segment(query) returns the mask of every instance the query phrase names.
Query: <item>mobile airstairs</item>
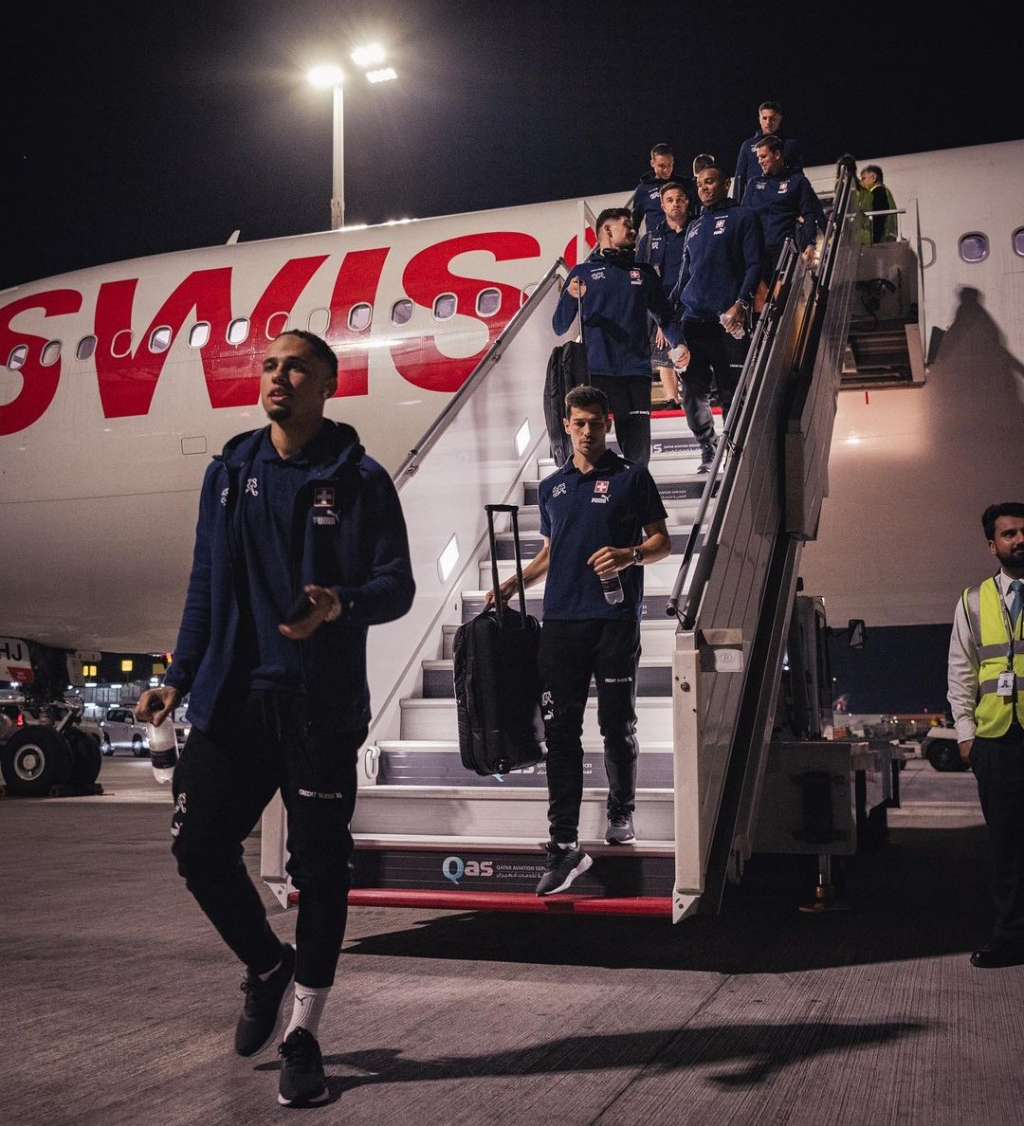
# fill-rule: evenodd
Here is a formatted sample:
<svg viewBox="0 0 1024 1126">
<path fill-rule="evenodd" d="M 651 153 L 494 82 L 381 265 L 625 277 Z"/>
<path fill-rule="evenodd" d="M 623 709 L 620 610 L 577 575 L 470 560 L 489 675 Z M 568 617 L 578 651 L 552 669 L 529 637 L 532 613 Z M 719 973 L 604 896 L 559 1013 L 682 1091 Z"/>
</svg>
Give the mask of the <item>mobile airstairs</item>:
<svg viewBox="0 0 1024 1126">
<path fill-rule="evenodd" d="M 652 469 L 668 511 L 673 554 L 646 570 L 638 689 L 639 756 L 635 846 L 604 845 L 606 783 L 595 707 L 588 707 L 584 725 L 585 787 L 579 838 L 595 863 L 567 895 L 538 899 L 533 890 L 542 872 L 547 829 L 544 767 L 487 778 L 464 769 L 458 750 L 451 649 L 457 626 L 481 611 L 490 577 L 484 504 L 518 504 L 525 560 L 539 548 L 537 482 L 552 469 L 541 391 L 547 358 L 555 342 L 550 320 L 566 265 L 558 260 L 396 474 L 414 562 L 417 596 L 409 615 L 370 631 L 371 690 L 375 716 L 360 764 L 360 791 L 352 827 L 356 841 L 351 902 L 462 908 L 663 914 L 677 920 L 697 910 L 717 912 L 726 882 L 737 879 L 757 844 L 758 821 L 802 544 L 814 537 L 827 482 L 827 464 L 859 250 L 844 237 L 853 205 L 842 183 L 815 274 L 786 246 L 769 301 L 761 315 L 710 475 L 698 475 L 699 452 L 681 416 L 654 418 Z M 276 800 L 262 821 L 262 876 L 282 902 L 295 901 L 285 869 L 284 817 Z M 848 851 L 852 834 L 840 827 L 832 841 L 807 837 L 796 851 Z M 512 572 L 512 545 L 507 531 L 498 536 L 501 576 Z M 527 591 L 528 610 L 541 618 L 542 585 Z"/>
</svg>

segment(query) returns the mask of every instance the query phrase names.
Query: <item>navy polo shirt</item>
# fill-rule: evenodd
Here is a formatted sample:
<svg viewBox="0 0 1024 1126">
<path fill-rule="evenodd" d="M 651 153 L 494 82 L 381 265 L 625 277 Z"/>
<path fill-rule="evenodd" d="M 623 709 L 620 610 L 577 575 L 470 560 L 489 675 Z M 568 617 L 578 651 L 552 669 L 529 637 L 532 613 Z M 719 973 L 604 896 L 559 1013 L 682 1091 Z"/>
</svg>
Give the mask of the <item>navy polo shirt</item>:
<svg viewBox="0 0 1024 1126">
<path fill-rule="evenodd" d="M 639 619 L 643 594 L 643 570 L 632 565 L 619 573 L 624 592 L 623 602 L 611 605 L 605 600 L 597 574 L 585 561 L 603 546 L 632 547 L 644 540 L 643 527 L 666 519 L 666 511 L 653 478 L 646 467 L 623 459 L 609 449 L 594 469 L 582 474 L 570 460 L 539 484 L 540 532 L 550 543 L 549 569 L 545 578 L 543 613 L 544 620 Z"/>
</svg>

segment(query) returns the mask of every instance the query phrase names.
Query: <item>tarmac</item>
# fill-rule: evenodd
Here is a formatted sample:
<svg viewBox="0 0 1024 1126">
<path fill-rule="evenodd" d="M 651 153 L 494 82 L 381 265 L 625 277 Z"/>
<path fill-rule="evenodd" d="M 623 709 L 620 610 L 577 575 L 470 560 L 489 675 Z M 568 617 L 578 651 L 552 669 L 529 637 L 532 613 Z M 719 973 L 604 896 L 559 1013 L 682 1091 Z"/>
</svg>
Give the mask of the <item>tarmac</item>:
<svg viewBox="0 0 1024 1126">
<path fill-rule="evenodd" d="M 972 774 L 937 774 L 925 761 L 910 760 L 901 778 L 902 808 L 889 810 L 887 839 L 835 865 L 841 911 L 801 911 L 813 898 L 816 866 L 792 857 L 753 857 L 717 916 L 701 915 L 674 926 L 664 919 L 353 907 L 335 989 L 319 1032 L 331 1093 L 327 1105 L 299 1112 L 277 1106 L 277 1052 L 241 1060 L 231 1049 L 242 973 L 186 892 L 169 856 L 170 795 L 154 783 L 146 760 L 104 759 L 99 796 L 0 800 L 3 871 L 0 952 L 3 980 L 0 1030 L 6 1055 L 0 1109 L 2 1126 L 186 1126 L 258 1126 L 300 1114 L 363 1126 L 590 1126 L 823 1126 L 1021 1126 L 1024 1108 L 1024 967 L 979 972 L 967 960 L 988 928 L 987 845 Z M 259 882 L 279 937 L 294 939 L 295 917 Z M 247 843 L 247 861 L 258 880 L 259 848 L 256 838 Z"/>
</svg>

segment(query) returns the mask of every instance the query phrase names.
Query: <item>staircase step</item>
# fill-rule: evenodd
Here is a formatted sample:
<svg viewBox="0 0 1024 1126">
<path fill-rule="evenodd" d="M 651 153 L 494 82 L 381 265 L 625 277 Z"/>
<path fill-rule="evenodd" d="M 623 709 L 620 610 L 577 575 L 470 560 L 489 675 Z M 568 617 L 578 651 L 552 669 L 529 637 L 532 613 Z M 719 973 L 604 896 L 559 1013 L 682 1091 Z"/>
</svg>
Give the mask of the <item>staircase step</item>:
<svg viewBox="0 0 1024 1126">
<path fill-rule="evenodd" d="M 676 646 L 676 633 L 678 626 L 676 619 L 667 616 L 656 618 L 645 618 L 642 623 L 642 640 L 644 657 L 659 658 L 670 663 Z M 442 626 L 442 658 L 448 659 L 452 657 L 454 638 L 459 626 L 452 624 Z M 518 601 L 514 599 L 512 605 L 515 611 L 518 607 Z"/>
<path fill-rule="evenodd" d="M 376 743 L 378 755 L 376 785 L 437 786 L 536 787 L 545 788 L 547 776 L 546 765 L 543 761 L 535 766 L 501 775 L 479 775 L 462 764 L 457 742 L 439 742 L 400 740 Z M 637 782 L 639 788 L 670 788 L 673 784 L 672 748 L 670 744 L 644 742 L 638 761 Z M 603 750 L 599 745 L 584 746 L 584 785 L 599 787 L 605 780 Z"/>
<path fill-rule="evenodd" d="M 403 699 L 400 703 L 401 717 L 400 726 L 402 739 L 426 741 L 457 742 L 458 732 L 455 699 L 427 699 L 416 697 Z M 659 697 L 637 697 L 638 734 L 643 747 L 644 742 L 670 742 L 672 737 L 672 696 Z M 597 719 L 597 707 L 590 706 L 584 712 L 583 743 L 598 746 L 601 742 Z"/>
<path fill-rule="evenodd" d="M 656 658 L 643 656 L 640 661 L 636 682 L 637 694 L 645 697 L 669 696 L 671 692 L 671 662 Z M 423 661 L 423 699 L 454 698 L 454 682 L 453 663 L 450 658 Z M 592 680 L 589 695 L 596 697 L 596 686 Z"/>
<path fill-rule="evenodd" d="M 666 584 L 645 584 L 644 598 L 641 607 L 641 616 L 642 624 L 648 620 L 675 620 L 667 616 L 666 607 L 672 589 Z M 486 590 L 469 591 L 462 591 L 462 621 L 468 621 L 485 609 Z M 527 588 L 527 612 L 541 620 L 544 583 L 539 583 Z M 518 599 L 512 605 L 518 610 Z M 684 594 L 688 586 L 684 586 Z"/>
</svg>

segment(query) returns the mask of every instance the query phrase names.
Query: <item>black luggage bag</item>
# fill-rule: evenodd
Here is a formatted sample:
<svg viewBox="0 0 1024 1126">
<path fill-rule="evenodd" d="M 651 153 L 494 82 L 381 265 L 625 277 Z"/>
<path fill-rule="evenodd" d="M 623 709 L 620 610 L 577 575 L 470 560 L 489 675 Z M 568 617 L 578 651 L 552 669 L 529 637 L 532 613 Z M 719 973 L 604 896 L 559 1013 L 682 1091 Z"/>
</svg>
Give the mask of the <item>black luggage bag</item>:
<svg viewBox="0 0 1024 1126">
<path fill-rule="evenodd" d="M 589 382 L 589 371 L 585 347 L 581 342 L 569 341 L 554 347 L 549 357 L 545 379 L 544 408 L 546 429 L 549 437 L 551 455 L 557 467 L 562 465 L 572 453 L 571 440 L 564 427 L 565 396 L 573 387 Z"/>
<path fill-rule="evenodd" d="M 492 581 L 495 603 L 458 629 L 454 638 L 453 659 L 460 753 L 463 766 L 481 775 L 501 774 L 535 765 L 543 759 L 545 753 L 538 654 L 541 624 L 526 612 L 516 505 L 486 505 L 491 553 Z M 518 615 L 503 605 L 498 592 L 499 584 L 494 527 L 494 512 L 510 512 L 511 516 L 520 607 Z"/>
</svg>

